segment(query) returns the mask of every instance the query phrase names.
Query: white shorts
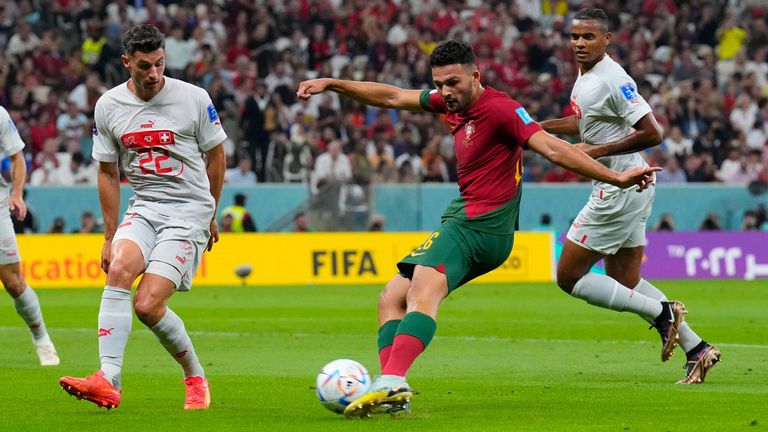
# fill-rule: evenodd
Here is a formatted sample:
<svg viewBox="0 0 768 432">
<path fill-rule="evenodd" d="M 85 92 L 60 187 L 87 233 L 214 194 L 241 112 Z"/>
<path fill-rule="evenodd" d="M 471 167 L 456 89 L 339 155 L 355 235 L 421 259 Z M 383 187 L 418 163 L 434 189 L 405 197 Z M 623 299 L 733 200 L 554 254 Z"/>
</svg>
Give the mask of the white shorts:
<svg viewBox="0 0 768 432">
<path fill-rule="evenodd" d="M 12 264 L 20 262 L 21 258 L 13 226 L 7 206 L 0 208 L 0 213 L 4 214 L 0 218 L 0 265 Z"/>
<path fill-rule="evenodd" d="M 113 238 L 113 243 L 118 240 L 125 239 L 132 241 L 138 245 L 142 252 L 145 263 L 145 273 L 150 273 L 162 276 L 174 282 L 178 291 L 188 291 L 191 287 L 193 277 L 198 267 L 210 235 L 208 228 L 201 228 L 181 220 L 175 220 L 169 217 L 151 214 L 126 213 Z"/>
<path fill-rule="evenodd" d="M 630 248 L 646 245 L 646 223 L 651 211 L 656 188 L 652 186 L 638 194 L 635 188 L 621 190 L 608 194 L 598 189 L 594 189 L 590 199 L 577 216 L 567 234 L 567 238 L 578 245 L 605 255 L 613 255 L 621 248 Z"/>
</svg>

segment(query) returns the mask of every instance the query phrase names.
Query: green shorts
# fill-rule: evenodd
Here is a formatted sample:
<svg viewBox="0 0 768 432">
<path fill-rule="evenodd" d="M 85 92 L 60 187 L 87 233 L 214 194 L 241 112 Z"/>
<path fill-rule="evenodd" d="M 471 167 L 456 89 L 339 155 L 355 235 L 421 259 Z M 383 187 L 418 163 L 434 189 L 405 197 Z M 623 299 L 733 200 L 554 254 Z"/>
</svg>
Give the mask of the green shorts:
<svg viewBox="0 0 768 432">
<path fill-rule="evenodd" d="M 398 262 L 397 266 L 402 276 L 411 279 L 416 265 L 431 267 L 445 274 L 447 279 L 449 292 L 454 290 L 473 279 L 491 271 L 501 265 L 508 257 L 512 249 L 514 234 L 498 235 L 476 231 L 461 225 L 449 219 L 443 222 L 438 230 L 432 233 L 424 243 L 418 248 Z"/>
</svg>

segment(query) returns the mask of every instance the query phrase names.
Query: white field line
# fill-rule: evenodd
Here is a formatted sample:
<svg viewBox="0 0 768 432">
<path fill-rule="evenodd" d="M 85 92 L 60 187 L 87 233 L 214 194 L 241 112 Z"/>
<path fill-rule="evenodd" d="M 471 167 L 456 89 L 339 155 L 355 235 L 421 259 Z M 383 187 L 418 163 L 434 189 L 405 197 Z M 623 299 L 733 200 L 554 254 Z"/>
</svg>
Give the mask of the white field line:
<svg viewBox="0 0 768 432">
<path fill-rule="evenodd" d="M 435 336 L 435 339 L 455 340 L 473 342 L 514 343 L 558 343 L 562 344 L 587 343 L 596 343 L 617 345 L 626 344 L 646 345 L 658 343 L 644 340 L 612 339 L 608 340 L 588 339 L 555 339 L 533 338 L 511 338 L 491 336 Z M 188 332 L 192 336 L 228 337 L 242 337 L 273 336 L 301 338 L 319 336 L 321 334 L 298 332 L 291 333 L 269 332 L 237 332 L 193 330 Z M 67 333 L 90 333 L 95 337 L 97 332 L 96 328 L 66 327 L 49 329 L 52 335 Z M 722 347 L 756 349 L 768 349 L 768 344 L 716 343 L 717 346 Z M 0 326 L 0 332 L 6 333 L 21 332 L 27 332 L 21 325 L 16 327 L 10 326 Z M 359 337 L 359 334 L 334 334 L 333 337 Z M 150 333 L 149 329 L 134 329 L 133 332 L 144 333 Z"/>
</svg>

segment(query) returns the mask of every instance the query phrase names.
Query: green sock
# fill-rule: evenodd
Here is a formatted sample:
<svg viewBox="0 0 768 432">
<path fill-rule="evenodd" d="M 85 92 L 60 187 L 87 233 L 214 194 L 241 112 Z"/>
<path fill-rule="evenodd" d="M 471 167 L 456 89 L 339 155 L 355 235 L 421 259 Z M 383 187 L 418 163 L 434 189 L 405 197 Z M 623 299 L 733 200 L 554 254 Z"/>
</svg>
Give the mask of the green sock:
<svg viewBox="0 0 768 432">
<path fill-rule="evenodd" d="M 430 316 L 420 312 L 415 311 L 407 314 L 403 319 L 397 329 L 396 335 L 405 334 L 413 336 L 420 340 L 426 348 L 433 338 L 436 331 L 436 322 Z"/>
<path fill-rule="evenodd" d="M 378 347 L 379 351 L 380 351 L 387 346 L 392 345 L 397 330 L 402 320 L 397 320 L 392 320 L 388 321 L 381 326 L 378 331 Z"/>
</svg>

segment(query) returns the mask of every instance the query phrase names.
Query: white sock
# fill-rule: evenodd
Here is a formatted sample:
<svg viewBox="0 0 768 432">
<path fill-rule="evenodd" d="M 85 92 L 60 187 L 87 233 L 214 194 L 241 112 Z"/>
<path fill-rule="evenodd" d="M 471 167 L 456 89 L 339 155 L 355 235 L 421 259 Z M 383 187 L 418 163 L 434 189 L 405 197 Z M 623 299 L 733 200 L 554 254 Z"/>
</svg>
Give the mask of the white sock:
<svg viewBox="0 0 768 432">
<path fill-rule="evenodd" d="M 24 291 L 18 297 L 14 298 L 15 307 L 18 313 L 25 322 L 32 333 L 33 340 L 37 342 L 48 338 L 48 336 L 37 295 L 31 287 L 27 285 Z"/>
<path fill-rule="evenodd" d="M 617 311 L 631 311 L 646 319 L 653 320 L 661 314 L 662 306 L 660 302 L 628 288 L 622 285 L 610 277 L 593 273 L 589 273 L 579 279 L 570 295 L 584 300 L 593 305 Z"/>
<path fill-rule="evenodd" d="M 205 377 L 204 370 L 199 362 L 190 338 L 187 333 L 183 321 L 168 307 L 166 312 L 162 319 L 154 326 L 151 329 L 165 348 L 183 368 L 185 378 L 192 376 L 198 376 Z"/>
<path fill-rule="evenodd" d="M 125 347 L 132 328 L 132 315 L 131 294 L 130 290 L 112 286 L 106 286 L 103 291 L 98 320 L 98 333 L 99 351 L 101 363 L 101 369 L 104 373 L 104 378 L 109 381 L 117 388 L 121 388 L 121 372 Z"/>
<path fill-rule="evenodd" d="M 680 347 L 686 352 L 687 352 L 696 347 L 702 340 L 689 326 L 685 320 L 679 327 Z M 638 285 L 634 289 L 635 291 L 652 298 L 662 301 L 667 301 L 666 295 L 653 285 L 644 279 L 641 279 Z"/>
</svg>

